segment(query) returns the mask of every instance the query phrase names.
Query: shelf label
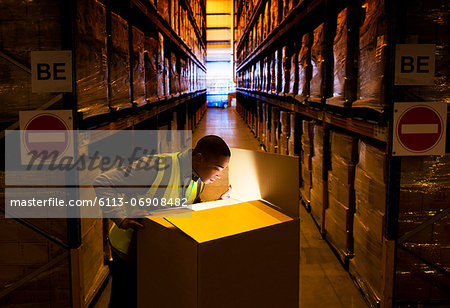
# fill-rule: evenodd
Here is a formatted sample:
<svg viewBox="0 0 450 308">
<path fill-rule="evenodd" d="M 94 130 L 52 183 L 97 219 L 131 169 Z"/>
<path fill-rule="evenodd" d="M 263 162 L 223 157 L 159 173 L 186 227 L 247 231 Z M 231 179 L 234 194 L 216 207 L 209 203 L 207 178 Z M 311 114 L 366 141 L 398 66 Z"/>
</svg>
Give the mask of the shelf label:
<svg viewBox="0 0 450 308">
<path fill-rule="evenodd" d="M 435 65 L 435 44 L 397 44 L 396 47 L 395 74 L 395 85 L 434 85 Z"/>
<path fill-rule="evenodd" d="M 31 51 L 31 62 L 32 70 L 31 68 L 32 82 L 32 92 L 36 93 L 43 92 L 72 92 L 72 51 Z"/>
</svg>

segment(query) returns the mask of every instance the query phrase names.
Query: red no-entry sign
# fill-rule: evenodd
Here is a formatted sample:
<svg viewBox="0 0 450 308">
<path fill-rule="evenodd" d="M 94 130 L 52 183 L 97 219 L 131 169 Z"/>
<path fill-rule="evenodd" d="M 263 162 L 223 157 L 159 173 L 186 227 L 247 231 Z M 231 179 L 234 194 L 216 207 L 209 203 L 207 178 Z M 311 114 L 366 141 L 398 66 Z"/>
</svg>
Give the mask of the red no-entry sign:
<svg viewBox="0 0 450 308">
<path fill-rule="evenodd" d="M 72 114 L 70 110 L 61 110 L 59 111 L 25 111 L 20 113 L 21 131 L 21 149 L 22 163 L 27 165 L 30 161 L 38 163 L 46 163 L 55 162 L 67 155 L 73 157 Z"/>
<path fill-rule="evenodd" d="M 394 110 L 394 125 L 393 156 L 430 155 L 441 155 L 445 154 L 445 135 L 446 129 L 447 107 L 446 103 L 438 102 L 422 102 L 418 103 L 395 103 Z"/>
</svg>

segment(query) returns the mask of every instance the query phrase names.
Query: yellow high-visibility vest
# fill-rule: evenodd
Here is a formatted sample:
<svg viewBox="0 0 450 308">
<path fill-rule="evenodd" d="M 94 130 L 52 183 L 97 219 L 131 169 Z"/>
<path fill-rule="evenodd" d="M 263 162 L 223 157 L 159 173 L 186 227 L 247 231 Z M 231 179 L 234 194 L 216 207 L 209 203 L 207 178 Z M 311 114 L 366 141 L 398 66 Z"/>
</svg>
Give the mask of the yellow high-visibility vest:
<svg viewBox="0 0 450 308">
<path fill-rule="evenodd" d="M 155 155 L 151 158 L 159 158 L 159 166 L 157 175 L 154 181 L 145 194 L 136 196 L 136 199 L 144 198 L 154 198 L 160 200 L 164 199 L 167 200 L 179 198 L 180 199 L 185 198 L 187 199 L 186 204 L 192 204 L 194 201 L 204 188 L 204 183 L 200 181 L 191 181 L 183 197 L 183 185 L 181 175 L 181 167 L 178 155 L 177 153 Z M 121 254 L 128 255 L 134 249 L 131 244 L 133 238 L 134 232 L 133 228 L 127 229 L 120 229 L 115 223 L 109 232 L 109 240 L 112 247 Z M 129 212 L 130 208 L 125 209 Z M 200 187 L 198 187 L 198 183 L 200 183 Z"/>
</svg>

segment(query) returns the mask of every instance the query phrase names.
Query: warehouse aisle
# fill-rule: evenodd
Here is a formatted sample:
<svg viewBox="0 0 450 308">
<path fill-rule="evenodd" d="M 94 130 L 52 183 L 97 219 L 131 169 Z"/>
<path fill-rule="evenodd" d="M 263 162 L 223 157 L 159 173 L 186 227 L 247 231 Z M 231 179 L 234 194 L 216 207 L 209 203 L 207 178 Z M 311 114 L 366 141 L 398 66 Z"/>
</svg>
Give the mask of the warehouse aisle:
<svg viewBox="0 0 450 308">
<path fill-rule="evenodd" d="M 300 216 L 301 220 L 300 241 L 300 308 L 320 307 L 335 308 L 362 308 L 367 306 L 360 292 L 329 247 L 320 234 L 309 213 L 301 205 Z M 236 147 L 254 150 L 260 150 L 259 143 L 234 108 L 222 109 L 209 108 L 193 135 L 193 147 L 201 137 L 211 134 L 219 135 L 227 142 L 230 147 Z M 227 188 L 228 183 L 227 170 L 225 170 L 222 179 L 212 184 L 206 186 L 201 198 L 205 201 L 217 199 Z"/>
</svg>

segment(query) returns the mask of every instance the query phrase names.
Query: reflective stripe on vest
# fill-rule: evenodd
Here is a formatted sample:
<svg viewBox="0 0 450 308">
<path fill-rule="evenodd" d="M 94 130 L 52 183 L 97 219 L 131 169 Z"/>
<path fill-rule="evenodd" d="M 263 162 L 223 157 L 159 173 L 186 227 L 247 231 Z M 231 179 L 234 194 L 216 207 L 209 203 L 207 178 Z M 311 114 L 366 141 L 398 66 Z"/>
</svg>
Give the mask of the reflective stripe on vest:
<svg viewBox="0 0 450 308">
<path fill-rule="evenodd" d="M 145 194 L 136 196 L 136 198 L 154 198 L 160 200 L 164 197 L 166 200 L 179 198 L 183 198 L 183 191 L 181 175 L 181 168 L 177 152 L 170 154 L 166 154 L 158 155 L 159 163 L 158 173 L 153 183 Z M 121 253 L 127 255 L 133 252 L 133 247 L 130 246 L 133 236 L 133 229 L 120 229 L 115 223 L 110 231 L 109 238 L 111 246 Z M 187 204 L 192 204 L 195 200 L 197 196 L 203 189 L 204 184 L 200 181 L 201 185 L 199 190 L 197 182 L 191 181 L 186 191 Z M 127 212 L 129 213 L 130 209 L 126 208 Z"/>
</svg>

